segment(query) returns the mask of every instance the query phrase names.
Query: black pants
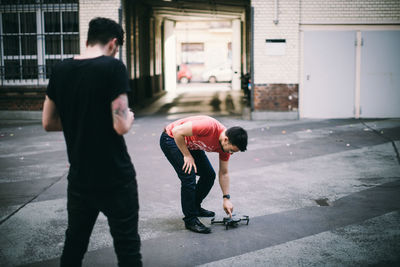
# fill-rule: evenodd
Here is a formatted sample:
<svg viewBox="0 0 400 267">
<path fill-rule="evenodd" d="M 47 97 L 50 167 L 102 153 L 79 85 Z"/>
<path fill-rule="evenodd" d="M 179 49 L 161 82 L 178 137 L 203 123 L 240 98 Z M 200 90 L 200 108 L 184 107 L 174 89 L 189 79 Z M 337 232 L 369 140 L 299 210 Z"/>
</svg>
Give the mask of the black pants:
<svg viewBox="0 0 400 267">
<path fill-rule="evenodd" d="M 117 256 L 119 266 L 142 266 L 140 250 L 140 238 L 138 234 L 138 214 L 139 206 L 136 179 L 128 184 L 111 192 L 95 192 L 68 187 L 68 197 L 67 201 L 68 219 L 68 227 L 66 231 L 66 237 L 60 266 L 66 266 L 70 267 L 81 266 L 84 255 L 87 250 L 90 237 L 95 223 L 100 212 L 104 213 L 107 218 L 114 244 L 114 248 Z"/>
<path fill-rule="evenodd" d="M 175 170 L 181 182 L 181 203 L 183 214 L 186 216 L 182 219 L 186 222 L 189 222 L 197 217 L 201 202 L 209 193 L 215 181 L 216 174 L 204 151 L 200 150 L 189 150 L 195 161 L 197 172 L 196 174 L 193 167 L 190 173 L 185 173 L 182 169 L 184 162 L 183 155 L 177 146 L 174 140 L 164 132 L 161 134 L 160 141 L 160 146 L 165 155 Z M 201 176 L 196 184 L 196 175 Z"/>
</svg>

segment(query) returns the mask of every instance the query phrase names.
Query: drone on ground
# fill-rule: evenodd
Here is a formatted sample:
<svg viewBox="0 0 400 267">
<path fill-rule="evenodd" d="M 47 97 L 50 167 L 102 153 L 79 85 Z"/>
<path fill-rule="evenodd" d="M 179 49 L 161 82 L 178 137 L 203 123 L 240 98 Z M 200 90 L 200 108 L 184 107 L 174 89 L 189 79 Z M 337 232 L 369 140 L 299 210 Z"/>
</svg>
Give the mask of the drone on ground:
<svg viewBox="0 0 400 267">
<path fill-rule="evenodd" d="M 246 222 L 246 225 L 250 224 L 249 223 L 249 216 L 245 215 L 241 216 L 237 216 L 234 214 L 233 213 L 232 217 L 225 217 L 221 220 L 216 220 L 215 217 L 211 219 L 211 224 L 221 224 L 225 225 L 226 230 L 230 229 L 228 228 L 231 227 L 237 227 L 239 224 L 239 222 Z"/>
</svg>

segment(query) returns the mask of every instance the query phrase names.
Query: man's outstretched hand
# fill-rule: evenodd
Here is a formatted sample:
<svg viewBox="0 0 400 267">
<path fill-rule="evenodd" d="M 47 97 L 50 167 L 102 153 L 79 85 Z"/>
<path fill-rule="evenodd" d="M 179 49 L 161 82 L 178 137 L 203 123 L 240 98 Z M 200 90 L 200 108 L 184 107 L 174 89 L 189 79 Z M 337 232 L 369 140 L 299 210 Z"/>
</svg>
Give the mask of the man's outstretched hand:
<svg viewBox="0 0 400 267">
<path fill-rule="evenodd" d="M 232 217 L 233 207 L 233 205 L 229 199 L 224 198 L 223 207 L 223 208 L 227 215 L 230 215 L 228 216 Z"/>
</svg>

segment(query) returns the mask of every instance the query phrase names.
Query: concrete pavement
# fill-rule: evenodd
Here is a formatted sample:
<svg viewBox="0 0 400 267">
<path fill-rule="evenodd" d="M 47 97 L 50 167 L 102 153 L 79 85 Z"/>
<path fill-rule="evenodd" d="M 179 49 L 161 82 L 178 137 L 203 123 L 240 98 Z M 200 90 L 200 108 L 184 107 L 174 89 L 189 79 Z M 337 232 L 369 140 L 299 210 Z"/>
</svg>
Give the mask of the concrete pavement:
<svg viewBox="0 0 400 267">
<path fill-rule="evenodd" d="M 400 264 L 400 161 L 398 153 L 400 146 L 400 120 L 307 120 L 285 121 L 250 121 L 241 119 L 240 112 L 226 112 L 227 103 L 234 103 L 233 108 L 239 110 L 234 93 L 232 102 L 225 100 L 230 90 L 220 90 L 216 92 L 178 93 L 167 101 L 168 96 L 139 113 L 131 130 L 125 137 L 129 151 L 138 174 L 140 209 L 140 231 L 144 264 L 148 266 L 331 266 L 377 265 L 392 266 Z M 68 165 L 62 133 L 47 133 L 42 130 L 39 121 L 0 120 L 0 266 L 57 266 L 63 243 L 66 224 L 66 174 Z M 226 126 L 240 125 L 249 131 L 248 152 L 234 154 L 230 162 L 231 194 L 236 213 L 250 215 L 250 223 L 230 230 L 218 225 L 211 225 L 213 233 L 209 235 L 200 235 L 185 230 L 181 218 L 179 180 L 159 148 L 158 141 L 162 128 L 171 120 L 195 113 L 196 108 L 207 114 L 214 115 Z M 93 232 L 84 266 L 117 266 L 106 219 L 100 215 Z M 216 211 L 217 216 L 223 216 L 221 192 L 217 181 L 204 203 L 205 208 Z M 211 162 L 218 169 L 218 154 L 208 153 Z M 220 109 L 215 109 L 211 103 L 217 97 L 220 101 Z M 205 224 L 210 225 L 210 218 L 201 218 Z"/>
</svg>

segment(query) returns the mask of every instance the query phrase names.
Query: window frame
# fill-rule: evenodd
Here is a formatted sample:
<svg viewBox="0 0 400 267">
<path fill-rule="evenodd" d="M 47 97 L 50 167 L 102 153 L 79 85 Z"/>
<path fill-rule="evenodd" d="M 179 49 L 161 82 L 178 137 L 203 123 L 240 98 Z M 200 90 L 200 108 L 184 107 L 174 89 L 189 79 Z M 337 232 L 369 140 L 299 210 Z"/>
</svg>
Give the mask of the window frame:
<svg viewBox="0 0 400 267">
<path fill-rule="evenodd" d="M 1 85 L 47 85 L 48 81 L 48 73 L 52 69 L 46 66 L 47 60 L 61 60 L 72 57 L 80 53 L 79 12 L 79 1 L 71 1 L 71 3 L 61 3 L 61 0 L 57 3 L 47 3 L 43 0 L 36 0 L 36 4 L 7 4 L 0 6 L 0 30 L 1 34 L 0 43 L 0 81 Z M 35 13 L 36 25 L 36 32 L 30 33 L 21 33 L 21 13 Z M 60 19 L 60 32 L 45 33 L 45 13 L 59 13 Z M 16 13 L 18 21 L 18 33 L 4 33 L 3 28 L 3 14 Z M 78 23 L 77 32 L 63 32 L 63 15 L 67 12 L 71 12 L 76 13 L 77 18 L 76 22 Z M 46 53 L 46 35 L 60 35 L 60 53 L 56 54 L 52 54 Z M 6 36 L 18 36 L 18 55 L 5 55 L 5 49 L 4 40 Z M 22 40 L 23 36 L 36 36 L 36 53 L 32 54 L 24 55 L 22 49 Z M 8 59 L 10 61 L 15 60 L 19 62 L 19 69 L 15 77 L 6 79 L 6 71 L 5 66 Z M 72 43 L 71 49 L 76 48 L 76 54 L 64 54 L 64 41 L 67 36 L 77 36 L 76 44 Z M 36 61 L 37 71 L 32 73 L 24 74 L 24 65 L 26 60 L 31 60 Z M 31 75 L 37 76 L 35 78 L 31 77 L 25 77 Z M 18 74 L 19 78 L 16 78 Z"/>
<path fill-rule="evenodd" d="M 205 43 L 203 42 L 181 42 L 181 62 L 188 65 L 204 65 L 205 63 L 204 57 L 205 49 Z"/>
</svg>

